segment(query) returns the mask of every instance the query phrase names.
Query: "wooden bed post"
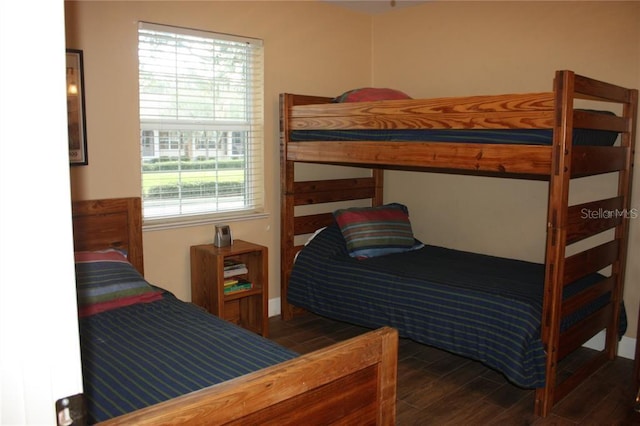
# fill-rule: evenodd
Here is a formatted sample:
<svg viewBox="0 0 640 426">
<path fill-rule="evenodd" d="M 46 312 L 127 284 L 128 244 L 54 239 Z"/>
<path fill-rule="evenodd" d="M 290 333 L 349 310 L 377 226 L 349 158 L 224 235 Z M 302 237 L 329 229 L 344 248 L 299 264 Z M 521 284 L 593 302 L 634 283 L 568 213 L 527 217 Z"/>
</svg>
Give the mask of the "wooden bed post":
<svg viewBox="0 0 640 426">
<path fill-rule="evenodd" d="M 372 175 L 374 182 L 375 187 L 374 190 L 374 195 L 372 199 L 372 206 L 380 206 L 384 204 L 383 196 L 384 174 L 384 170 L 379 168 L 373 168 L 372 171 Z"/>
<path fill-rule="evenodd" d="M 623 182 L 623 174 L 620 172 L 620 180 L 619 189 L 623 184 L 626 191 L 626 199 L 624 205 L 629 210 L 631 206 L 631 184 L 633 177 L 633 171 L 636 137 L 637 131 L 635 118 L 638 113 L 638 105 L 639 95 L 638 90 L 633 90 L 630 104 L 626 105 L 623 111 L 623 115 L 630 119 L 631 126 L 629 136 L 625 139 L 623 136 L 622 143 L 623 146 L 629 146 L 629 152 L 627 158 L 627 165 L 626 182 Z M 635 386 L 637 390 L 636 403 L 636 409 L 640 398 L 640 338 L 640 312 L 637 324 L 634 373 Z M 625 240 L 624 251 L 625 260 L 626 260 L 628 235 L 629 233 L 628 218 L 625 222 L 625 229 L 620 231 L 624 236 Z M 620 268 L 620 282 L 624 283 L 625 261 Z"/>
<path fill-rule="evenodd" d="M 283 320 L 290 320 L 293 316 L 293 311 L 287 301 L 287 289 L 294 253 L 294 190 L 293 185 L 295 180 L 294 175 L 294 162 L 287 160 L 287 145 L 286 140 L 289 130 L 288 119 L 292 101 L 292 95 L 288 94 L 280 94 L 280 162 L 281 204 L 281 223 L 280 227 L 281 243 L 281 316 Z"/>
<path fill-rule="evenodd" d="M 631 211 L 631 187 L 633 175 L 636 133 L 636 119 L 638 112 L 638 90 L 631 90 L 629 102 L 624 104 L 623 111 L 623 117 L 628 119 L 629 126 L 628 133 L 623 134 L 621 140 L 621 146 L 628 147 L 626 155 L 624 169 L 619 171 L 618 188 L 618 196 L 622 197 L 623 210 L 625 214 L 620 224 L 616 227 L 615 238 L 620 241 L 620 249 L 617 260 L 613 265 L 611 273 L 617 277 L 615 288 L 616 290 L 612 297 L 616 303 L 616 309 L 614 313 L 614 327 L 609 327 L 606 338 L 606 346 L 609 359 L 614 359 L 617 353 L 617 330 L 619 326 L 619 317 L 620 305 L 623 299 L 623 295 L 628 244 L 629 234 L 629 222 Z M 636 354 L 635 361 L 636 365 L 640 362 Z"/>
<path fill-rule="evenodd" d="M 569 185 L 571 174 L 571 164 L 574 76 L 572 71 L 557 71 L 554 82 L 555 104 L 555 116 L 552 158 L 552 167 L 549 184 L 545 265 L 545 280 L 543 297 L 542 340 L 547 354 L 545 387 L 536 389 L 535 406 L 536 415 L 546 417 L 553 406 L 556 383 L 563 283 L 566 242 L 566 232 Z"/>
</svg>

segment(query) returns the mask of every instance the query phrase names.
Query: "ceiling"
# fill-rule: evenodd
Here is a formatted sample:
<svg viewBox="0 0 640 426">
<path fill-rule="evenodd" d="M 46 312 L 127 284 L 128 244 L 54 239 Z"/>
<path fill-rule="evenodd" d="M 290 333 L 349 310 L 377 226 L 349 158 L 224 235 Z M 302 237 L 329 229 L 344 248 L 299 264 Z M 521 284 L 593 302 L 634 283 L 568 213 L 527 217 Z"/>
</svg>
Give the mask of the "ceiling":
<svg viewBox="0 0 640 426">
<path fill-rule="evenodd" d="M 356 11 L 373 15 L 383 13 L 400 8 L 412 6 L 425 3 L 428 1 L 420 0 L 322 0 L 322 1 L 350 9 Z"/>
</svg>

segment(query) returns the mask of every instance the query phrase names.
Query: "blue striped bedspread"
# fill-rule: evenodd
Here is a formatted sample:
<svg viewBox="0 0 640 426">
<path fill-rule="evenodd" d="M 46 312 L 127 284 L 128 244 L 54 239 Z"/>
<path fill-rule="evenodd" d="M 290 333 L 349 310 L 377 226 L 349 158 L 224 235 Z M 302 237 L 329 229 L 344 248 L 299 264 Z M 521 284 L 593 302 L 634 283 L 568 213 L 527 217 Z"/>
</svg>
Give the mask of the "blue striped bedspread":
<svg viewBox="0 0 640 426">
<path fill-rule="evenodd" d="M 321 232 L 300 252 L 294 265 L 288 287 L 288 301 L 295 305 L 331 318 L 373 328 L 385 325 L 397 328 L 401 336 L 479 361 L 503 373 L 512 383 L 525 388 L 542 387 L 545 382 L 545 355 L 540 333 L 544 271 L 544 265 L 465 252 L 427 245 L 419 250 L 360 260 L 348 256 L 343 238 L 337 226 L 330 226 Z M 566 287 L 565 297 L 601 279 L 595 274 Z M 567 327 L 593 310 L 589 309 L 570 317 L 562 327 Z M 608 301 L 609 295 L 593 304 L 599 307 Z"/>
<path fill-rule="evenodd" d="M 131 305 L 80 319 L 80 327 L 84 390 L 86 396 L 90 423 L 101 421 L 142 408 L 294 358 L 297 354 L 265 338 L 220 319 L 191 304 L 180 301 L 170 293 L 165 292 L 162 299 L 151 303 Z"/>
</svg>

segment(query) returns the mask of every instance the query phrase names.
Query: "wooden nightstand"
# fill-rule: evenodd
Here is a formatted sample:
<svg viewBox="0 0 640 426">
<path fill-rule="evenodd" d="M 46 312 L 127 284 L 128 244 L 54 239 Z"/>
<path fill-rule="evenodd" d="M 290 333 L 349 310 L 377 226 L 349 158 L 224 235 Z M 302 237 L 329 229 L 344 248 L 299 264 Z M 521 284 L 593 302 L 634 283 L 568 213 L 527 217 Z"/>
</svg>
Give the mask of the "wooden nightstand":
<svg viewBox="0 0 640 426">
<path fill-rule="evenodd" d="M 217 247 L 212 244 L 191 246 L 190 250 L 191 270 L 191 295 L 192 303 L 202 307 L 213 314 L 264 336 L 268 337 L 268 267 L 267 260 L 268 252 L 266 247 L 236 239 L 230 247 Z M 225 261 L 232 261 L 246 265 L 246 271 L 233 277 L 241 281 L 246 280 L 254 286 L 250 289 L 224 294 L 225 280 L 224 273 Z"/>
</svg>

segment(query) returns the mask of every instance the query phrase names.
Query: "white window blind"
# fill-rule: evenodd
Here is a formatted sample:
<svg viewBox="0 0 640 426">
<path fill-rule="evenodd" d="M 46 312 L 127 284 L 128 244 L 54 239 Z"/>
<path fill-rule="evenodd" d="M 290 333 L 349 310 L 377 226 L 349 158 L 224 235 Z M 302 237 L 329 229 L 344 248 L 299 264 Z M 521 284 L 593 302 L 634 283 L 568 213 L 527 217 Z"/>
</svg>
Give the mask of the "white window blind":
<svg viewBox="0 0 640 426">
<path fill-rule="evenodd" d="M 202 215 L 227 216 L 260 213 L 263 209 L 264 192 L 263 165 L 263 48 L 260 40 L 142 22 L 139 26 L 139 105 L 141 129 L 140 135 L 143 209 L 145 220 L 202 220 Z"/>
</svg>

